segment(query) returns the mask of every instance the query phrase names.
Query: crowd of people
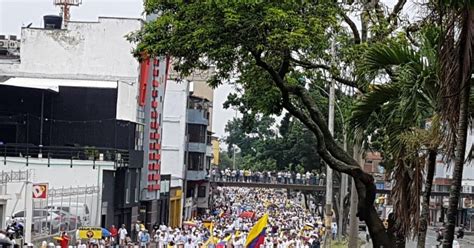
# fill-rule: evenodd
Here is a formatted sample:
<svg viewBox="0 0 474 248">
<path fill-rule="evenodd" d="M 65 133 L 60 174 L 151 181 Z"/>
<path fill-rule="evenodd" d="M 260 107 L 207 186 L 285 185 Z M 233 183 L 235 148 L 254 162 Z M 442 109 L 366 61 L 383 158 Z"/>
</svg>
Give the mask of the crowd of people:
<svg viewBox="0 0 474 248">
<path fill-rule="evenodd" d="M 255 189 L 222 187 L 217 189 L 217 197 L 215 197 L 213 208 L 192 220 L 184 222 L 182 228 L 172 228 L 162 225 L 155 227 L 153 231 L 152 243 L 160 248 L 175 247 L 194 248 L 211 247 L 216 248 L 225 247 L 244 248 L 246 243 L 249 232 L 258 220 L 265 214 L 269 215 L 265 241 L 260 247 L 270 248 L 315 248 L 320 247 L 322 238 L 326 230 L 320 217 L 316 217 L 309 209 L 305 209 L 300 197 L 296 196 L 290 197 L 283 191 L 271 189 Z M 334 237 L 337 232 L 337 227 L 334 222 L 331 230 Z M 140 242 L 144 247 L 146 243 Z"/>
<path fill-rule="evenodd" d="M 268 214 L 268 221 L 266 228 L 264 241 L 260 248 L 319 248 L 326 229 L 319 214 L 310 205 L 307 210 L 303 195 L 295 192 L 289 196 L 285 190 L 227 187 L 217 187 L 214 192 L 214 199 L 210 209 L 188 221 L 184 221 L 182 227 L 174 228 L 164 225 L 154 225 L 149 232 L 139 220 L 130 227 L 121 224 L 120 228 L 113 226 L 109 228 L 110 234 L 98 240 L 91 239 L 86 241 L 79 239 L 77 233 L 74 240 L 65 233 L 60 238 L 55 246 L 64 247 L 75 244 L 77 248 L 96 247 L 121 247 L 168 248 L 173 247 L 182 248 L 245 248 L 249 233 L 256 223 L 263 215 Z M 334 238 L 337 233 L 337 226 L 334 222 L 331 227 L 331 234 Z M 52 244 L 43 243 L 41 247 L 51 247 Z"/>
<path fill-rule="evenodd" d="M 213 168 L 211 171 L 211 180 L 215 181 L 244 182 L 276 183 L 285 184 L 296 184 L 319 185 L 325 185 L 326 175 L 322 172 L 320 173 L 316 171 L 299 172 L 289 171 L 253 171 L 249 169 L 231 169 L 229 168 L 221 170 L 217 168 Z"/>
</svg>

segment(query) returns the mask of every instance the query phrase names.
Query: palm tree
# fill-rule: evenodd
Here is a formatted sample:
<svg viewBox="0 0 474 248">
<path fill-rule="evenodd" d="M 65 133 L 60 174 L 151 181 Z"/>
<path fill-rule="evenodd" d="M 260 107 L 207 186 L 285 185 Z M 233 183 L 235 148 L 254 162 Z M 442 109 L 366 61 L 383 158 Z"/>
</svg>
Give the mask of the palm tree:
<svg viewBox="0 0 474 248">
<path fill-rule="evenodd" d="M 447 222 L 444 235 L 443 247 L 451 247 L 454 237 L 456 219 L 460 194 L 466 146 L 467 133 L 469 118 L 469 105 L 471 77 L 473 70 L 474 24 L 474 1 L 470 0 L 445 0 L 432 2 L 437 17 L 436 21 L 442 29 L 442 40 L 440 46 L 440 65 L 441 89 L 440 94 L 443 101 L 441 106 L 443 120 L 449 124 L 447 144 L 447 148 L 454 148 L 453 182 L 450 192 L 449 205 L 447 217 Z"/>
<path fill-rule="evenodd" d="M 377 136 L 382 138 L 382 149 L 387 166 L 391 168 L 395 183 L 392 194 L 394 201 L 395 225 L 389 228 L 397 233 L 399 246 L 404 246 L 405 239 L 409 234 L 418 235 L 418 247 L 424 247 L 426 234 L 429 202 L 436 158 L 440 142 L 439 118 L 433 118 L 438 108 L 438 97 L 437 92 L 439 85 L 437 75 L 437 47 L 438 31 L 432 27 L 427 27 L 421 30 L 419 39 L 421 46 L 416 49 L 403 40 L 398 40 L 388 44 L 375 44 L 366 52 L 363 62 L 362 71 L 368 80 L 388 78 L 385 83 L 371 86 L 371 91 L 361 96 L 355 105 L 350 124 L 362 137 L 372 137 Z M 420 214 L 419 202 L 423 183 L 423 167 L 427 168 L 427 175 L 422 209 Z M 422 128 L 428 118 L 431 118 L 431 128 L 426 129 Z"/>
</svg>

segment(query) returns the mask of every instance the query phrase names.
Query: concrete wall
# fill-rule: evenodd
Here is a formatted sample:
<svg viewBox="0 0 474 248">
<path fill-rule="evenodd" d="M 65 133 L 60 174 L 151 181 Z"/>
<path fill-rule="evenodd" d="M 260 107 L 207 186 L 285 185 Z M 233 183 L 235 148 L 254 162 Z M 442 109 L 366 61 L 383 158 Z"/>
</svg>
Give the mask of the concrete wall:
<svg viewBox="0 0 474 248">
<path fill-rule="evenodd" d="M 186 134 L 187 106 L 187 102 L 189 91 L 189 85 L 187 81 L 177 83 L 176 81 L 168 80 L 165 95 L 163 123 L 162 157 L 162 174 L 172 174 L 171 187 L 183 187 L 183 182 L 182 180 L 185 176 L 185 151 L 187 138 Z"/>
<path fill-rule="evenodd" d="M 125 35 L 137 30 L 142 26 L 142 21 L 138 19 L 99 17 L 98 22 L 70 22 L 67 29 L 55 30 L 48 30 L 37 28 L 23 28 L 21 34 L 21 52 L 20 56 L 21 62 L 17 67 L 16 75 L 29 74 L 41 75 L 46 73 L 48 77 L 85 78 L 89 77 L 115 80 L 119 78 L 125 80 L 136 80 L 138 73 L 138 63 L 131 53 L 134 45 L 126 40 Z"/>
</svg>

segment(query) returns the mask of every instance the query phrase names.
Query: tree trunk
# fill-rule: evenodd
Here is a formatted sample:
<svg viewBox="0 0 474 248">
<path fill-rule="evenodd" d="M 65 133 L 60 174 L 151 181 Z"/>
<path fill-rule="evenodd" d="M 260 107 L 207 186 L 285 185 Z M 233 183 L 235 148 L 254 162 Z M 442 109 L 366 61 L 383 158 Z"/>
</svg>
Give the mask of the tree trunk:
<svg viewBox="0 0 474 248">
<path fill-rule="evenodd" d="M 432 188 L 432 185 L 435 171 L 437 152 L 438 151 L 434 149 L 430 149 L 428 152 L 428 157 L 426 162 L 427 174 L 425 186 L 425 189 L 422 200 L 422 205 L 420 223 L 420 228 L 418 234 L 417 248 L 425 248 L 426 239 L 426 235 L 428 227 L 429 210 L 429 206 Z"/>
<path fill-rule="evenodd" d="M 357 248 L 358 246 L 358 226 L 359 224 L 357 216 L 357 206 L 358 202 L 357 189 L 356 189 L 354 180 L 352 178 L 351 191 L 350 203 L 349 226 L 349 240 L 348 247 L 351 248 Z"/>
<path fill-rule="evenodd" d="M 466 149 L 466 145 L 468 124 L 470 85 L 469 80 L 467 80 L 461 85 L 463 86 L 460 97 L 459 116 L 459 123 L 457 127 L 457 133 L 454 162 L 453 173 L 453 183 L 451 187 L 447 217 L 447 222 L 444 235 L 443 247 L 447 248 L 452 247 L 455 231 L 455 225 L 457 217 L 459 204 L 463 170 Z"/>
<path fill-rule="evenodd" d="M 348 247 L 351 248 L 357 248 L 358 246 L 358 237 L 359 221 L 357 217 L 357 213 L 358 199 L 357 190 L 355 186 L 355 182 L 356 181 L 352 180 L 351 188 L 350 209 L 349 236 L 349 240 Z M 361 162 L 360 149 L 359 145 L 354 145 L 353 151 L 353 155 L 354 159 L 360 163 Z"/>
</svg>

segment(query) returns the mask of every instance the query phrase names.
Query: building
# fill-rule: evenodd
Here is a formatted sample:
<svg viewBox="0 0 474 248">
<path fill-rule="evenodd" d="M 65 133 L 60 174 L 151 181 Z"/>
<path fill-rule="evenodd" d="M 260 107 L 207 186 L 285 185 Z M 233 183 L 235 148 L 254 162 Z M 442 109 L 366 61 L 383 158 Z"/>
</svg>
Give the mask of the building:
<svg viewBox="0 0 474 248">
<path fill-rule="evenodd" d="M 206 83 L 201 74 L 185 80 L 168 80 L 165 96 L 163 126 L 162 161 L 162 173 L 171 175 L 170 204 L 170 226 L 175 227 L 180 226 L 183 219 L 189 219 L 197 215 L 198 211 L 203 211 L 209 207 L 209 170 L 212 158 L 211 133 L 211 123 L 213 91 Z"/>
<path fill-rule="evenodd" d="M 433 182 L 432 191 L 443 192 L 449 192 L 453 181 L 452 179 L 453 173 L 453 164 L 448 164 L 442 154 L 439 154 L 436 162 L 436 168 Z M 474 193 L 474 171 L 472 159 L 467 159 L 467 158 L 472 157 L 472 149 L 474 142 L 474 137 L 473 128 L 468 132 L 466 148 L 466 162 L 463 169 L 462 190 L 463 193 Z M 439 196 L 433 197 L 432 195 L 430 202 L 430 222 L 434 225 L 440 225 L 446 221 L 448 206 L 449 208 L 449 197 L 445 196 Z M 460 201 L 457 221 L 457 225 L 465 225 L 470 231 L 474 230 L 474 206 L 472 197 L 466 196 L 468 197 L 462 197 Z"/>
<path fill-rule="evenodd" d="M 186 164 L 185 160 L 186 156 L 186 147 L 188 136 L 186 131 L 187 121 L 187 105 L 189 94 L 189 82 L 185 80 L 178 82 L 172 80 L 168 80 L 165 96 L 166 100 L 164 104 L 163 123 L 162 159 L 162 173 L 171 175 L 170 195 L 169 222 L 170 226 L 175 227 L 181 226 L 182 215 L 184 202 L 182 196 L 186 175 Z"/>
<path fill-rule="evenodd" d="M 149 180 L 150 170 L 148 158 L 151 147 L 149 125 L 149 116 L 157 98 L 162 98 L 162 94 L 152 92 L 159 89 L 151 88 L 143 102 L 137 101 L 144 87 L 139 81 L 139 64 L 130 52 L 133 47 L 123 36 L 140 28 L 144 22 L 140 19 L 99 17 L 97 22 L 69 22 L 67 29 L 56 28 L 22 28 L 18 56 L 13 53 L 0 57 L 0 148 L 6 169 L 33 170 L 33 182 L 48 183 L 50 188 L 62 188 L 93 186 L 98 187 L 97 206 L 92 211 L 91 225 L 109 226 L 125 223 L 128 227 L 139 218 L 153 224 L 161 214 L 146 215 L 161 206 L 158 202 L 150 207 L 150 200 L 159 198 L 160 187 L 169 188 L 159 180 L 159 167 L 153 174 L 153 178 Z M 151 72 L 147 82 L 165 74 L 166 61 L 160 69 L 162 73 L 156 75 L 155 67 L 147 67 Z M 8 215 L 13 198 L 5 197 L 2 216 Z M 155 198 L 149 198 L 149 192 L 154 192 Z M 154 115 L 160 117 L 159 108 Z M 153 145 L 154 150 L 160 145 Z M 154 83 L 148 83 L 152 88 Z M 146 212 L 140 211 L 146 207 Z M 11 196 L 10 192 L 3 192 Z"/>
</svg>

